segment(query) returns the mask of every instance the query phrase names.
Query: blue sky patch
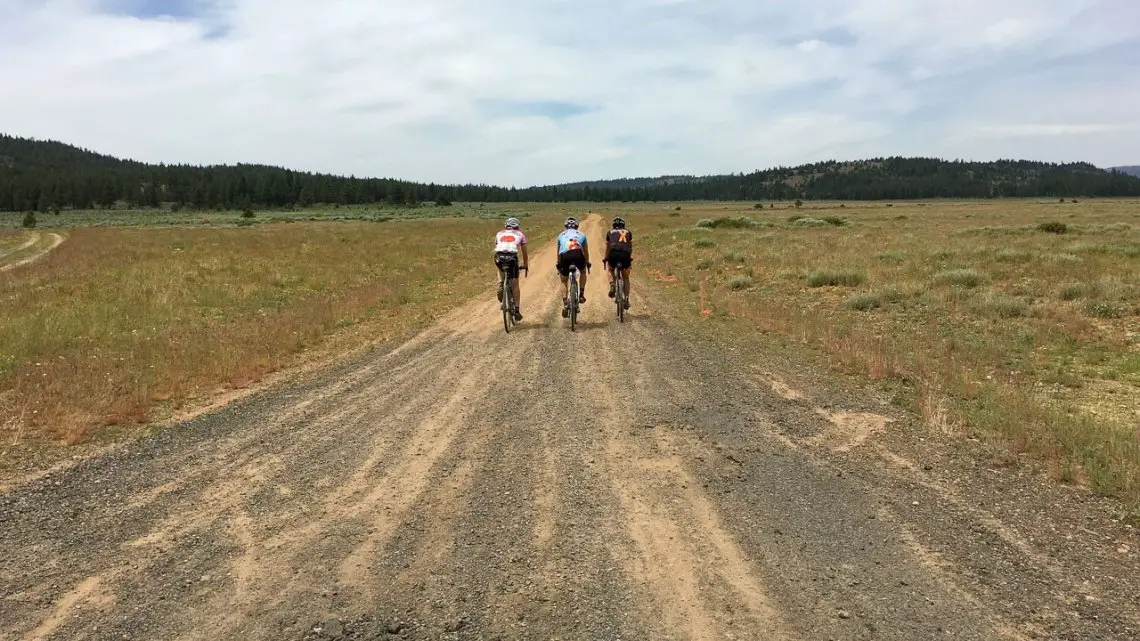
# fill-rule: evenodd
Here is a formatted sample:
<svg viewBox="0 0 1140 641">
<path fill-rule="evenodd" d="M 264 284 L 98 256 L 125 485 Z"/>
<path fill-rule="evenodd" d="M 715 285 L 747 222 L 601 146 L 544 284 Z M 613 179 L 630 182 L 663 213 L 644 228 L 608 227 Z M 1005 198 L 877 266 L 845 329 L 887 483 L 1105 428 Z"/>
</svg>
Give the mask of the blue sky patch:
<svg viewBox="0 0 1140 641">
<path fill-rule="evenodd" d="M 545 117 L 555 120 L 561 120 L 596 111 L 596 108 L 585 104 L 566 101 L 548 100 L 526 101 L 502 100 L 487 100 L 480 103 L 482 110 L 490 115 L 498 117 Z"/>
<path fill-rule="evenodd" d="M 105 0 L 102 4 L 105 11 L 112 13 L 129 15 L 141 19 L 171 18 L 178 19 L 192 19 L 202 16 L 212 2 L 208 0 Z"/>
</svg>

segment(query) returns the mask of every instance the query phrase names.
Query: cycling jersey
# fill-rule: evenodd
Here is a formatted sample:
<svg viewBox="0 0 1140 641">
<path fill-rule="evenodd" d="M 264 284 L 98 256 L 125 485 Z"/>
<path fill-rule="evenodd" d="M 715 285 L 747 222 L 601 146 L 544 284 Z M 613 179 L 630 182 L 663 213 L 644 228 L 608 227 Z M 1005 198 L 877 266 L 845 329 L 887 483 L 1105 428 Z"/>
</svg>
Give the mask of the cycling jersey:
<svg viewBox="0 0 1140 641">
<path fill-rule="evenodd" d="M 585 234 L 578 230 L 574 229 L 568 229 L 559 234 L 557 239 L 559 255 L 574 251 L 582 252 L 587 246 L 587 238 Z"/>
<path fill-rule="evenodd" d="M 632 232 L 626 229 L 613 229 L 608 232 L 606 240 L 610 252 L 615 252 L 632 253 Z"/>
<path fill-rule="evenodd" d="M 496 253 L 519 253 L 520 247 L 526 246 L 526 235 L 520 230 L 505 229 L 497 233 L 496 238 L 496 245 L 495 249 Z"/>
</svg>

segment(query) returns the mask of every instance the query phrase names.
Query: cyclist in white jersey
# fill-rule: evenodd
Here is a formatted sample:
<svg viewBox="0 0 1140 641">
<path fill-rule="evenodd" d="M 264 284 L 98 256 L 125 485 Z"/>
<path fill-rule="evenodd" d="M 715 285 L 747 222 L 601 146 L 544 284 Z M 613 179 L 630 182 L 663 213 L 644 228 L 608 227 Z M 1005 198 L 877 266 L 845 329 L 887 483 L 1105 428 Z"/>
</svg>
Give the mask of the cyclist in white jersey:
<svg viewBox="0 0 1140 641">
<path fill-rule="evenodd" d="M 518 279 L 520 270 L 527 268 L 529 261 L 527 250 L 527 240 L 525 235 L 521 230 L 521 224 L 517 218 L 512 217 L 505 220 L 504 229 L 496 233 L 495 242 L 495 254 L 496 278 L 501 265 L 506 267 L 508 276 L 512 281 L 512 290 L 515 306 L 513 313 L 516 322 L 520 322 L 523 318 L 519 310 L 520 298 L 520 288 Z M 496 294 L 501 303 L 502 291 L 496 279 Z M 521 265 L 519 259 L 520 252 L 522 260 Z"/>
</svg>

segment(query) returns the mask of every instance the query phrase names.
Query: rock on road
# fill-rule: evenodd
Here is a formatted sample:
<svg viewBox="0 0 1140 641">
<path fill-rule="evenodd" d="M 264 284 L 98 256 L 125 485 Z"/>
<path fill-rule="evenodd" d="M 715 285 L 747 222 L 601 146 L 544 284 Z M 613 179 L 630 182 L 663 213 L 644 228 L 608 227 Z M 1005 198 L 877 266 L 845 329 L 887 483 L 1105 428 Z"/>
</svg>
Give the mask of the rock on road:
<svg viewBox="0 0 1140 641">
<path fill-rule="evenodd" d="M 1032 516 L 1010 525 L 972 499 L 898 454 L 870 456 L 888 418 L 869 410 L 809 402 L 811 395 L 753 375 L 730 354 L 690 342 L 653 310 L 663 305 L 637 281 L 629 323 L 617 324 L 600 269 L 591 274 L 579 332 L 571 333 L 559 312 L 552 247 L 535 256 L 523 289 L 524 323 L 505 335 L 493 296 L 470 302 L 409 342 L 289 386 L 281 386 L 0 494 L 0 639 L 921 639 L 1138 638 L 1136 560 L 1113 540 L 1066 548 L 1064 532 L 1026 531 Z M 602 236 L 596 215 L 584 227 L 596 244 Z"/>
</svg>

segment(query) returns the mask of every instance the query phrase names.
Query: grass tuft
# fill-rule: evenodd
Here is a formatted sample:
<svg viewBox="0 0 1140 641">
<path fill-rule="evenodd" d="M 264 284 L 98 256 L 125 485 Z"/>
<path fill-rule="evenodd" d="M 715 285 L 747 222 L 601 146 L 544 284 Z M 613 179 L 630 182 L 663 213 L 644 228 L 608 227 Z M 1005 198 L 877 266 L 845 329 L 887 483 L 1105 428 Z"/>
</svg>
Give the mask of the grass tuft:
<svg viewBox="0 0 1140 641">
<path fill-rule="evenodd" d="M 851 309 L 859 311 L 868 311 L 880 308 L 883 304 L 883 300 L 879 295 L 871 293 L 861 293 L 852 295 L 845 300 L 845 306 Z"/>
<path fill-rule="evenodd" d="M 983 283 L 984 277 L 974 269 L 964 268 L 943 271 L 935 274 L 934 279 L 935 284 L 943 286 L 953 286 L 967 288 L 973 288 L 977 287 Z"/>
<path fill-rule="evenodd" d="M 840 270 L 818 269 L 809 273 L 806 278 L 807 284 L 812 287 L 836 286 L 849 287 L 853 287 L 861 285 L 866 279 L 862 273 L 848 270 Z"/>
<path fill-rule="evenodd" d="M 1084 310 L 1086 315 L 1094 318 L 1107 319 L 1117 319 L 1122 318 L 1127 315 L 1128 310 L 1122 305 L 1107 301 L 1091 301 L 1085 305 Z"/>
<path fill-rule="evenodd" d="M 731 290 L 736 291 L 747 289 L 753 286 L 754 281 L 750 276 L 744 275 L 738 275 L 729 280 L 728 285 Z"/>
<path fill-rule="evenodd" d="M 717 245 L 716 241 L 710 238 L 701 238 L 693 241 L 693 247 L 700 248 L 715 248 Z"/>
<path fill-rule="evenodd" d="M 712 229 L 757 229 L 771 226 L 765 221 L 758 221 L 746 216 L 741 216 L 737 217 L 722 217 L 714 219 L 702 219 L 697 222 L 697 227 Z"/>
<path fill-rule="evenodd" d="M 905 253 L 897 251 L 888 251 L 886 252 L 879 252 L 874 254 L 873 256 L 876 260 L 880 260 L 886 262 L 891 262 L 900 263 L 904 261 L 906 257 Z"/>
<path fill-rule="evenodd" d="M 973 301 L 972 305 L 975 312 L 985 316 L 1005 319 L 1025 316 L 1028 310 L 1028 304 L 1018 298 L 999 292 L 989 292 Z"/>
</svg>

